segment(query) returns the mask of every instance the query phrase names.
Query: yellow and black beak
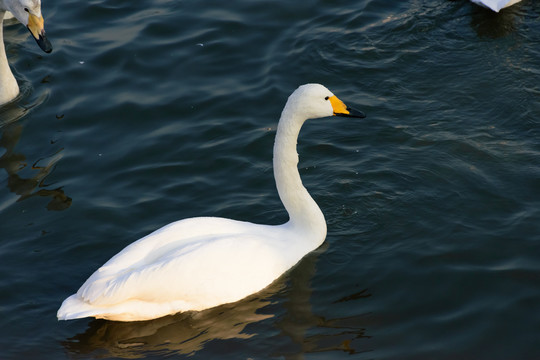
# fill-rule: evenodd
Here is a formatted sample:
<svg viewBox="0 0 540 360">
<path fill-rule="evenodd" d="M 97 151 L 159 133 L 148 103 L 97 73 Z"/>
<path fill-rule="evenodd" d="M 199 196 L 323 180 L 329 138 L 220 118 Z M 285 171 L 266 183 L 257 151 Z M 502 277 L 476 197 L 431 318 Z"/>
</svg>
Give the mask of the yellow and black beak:
<svg viewBox="0 0 540 360">
<path fill-rule="evenodd" d="M 334 96 L 328 98 L 332 106 L 334 115 L 337 116 L 347 117 L 364 118 L 367 116 L 362 112 L 346 106 L 343 102 L 334 95 Z"/>
<path fill-rule="evenodd" d="M 28 24 L 27 27 L 36 41 L 37 43 L 44 52 L 49 53 L 52 51 L 52 46 L 45 34 L 44 27 L 44 21 L 43 17 L 38 17 L 32 14 L 29 14 Z"/>
</svg>

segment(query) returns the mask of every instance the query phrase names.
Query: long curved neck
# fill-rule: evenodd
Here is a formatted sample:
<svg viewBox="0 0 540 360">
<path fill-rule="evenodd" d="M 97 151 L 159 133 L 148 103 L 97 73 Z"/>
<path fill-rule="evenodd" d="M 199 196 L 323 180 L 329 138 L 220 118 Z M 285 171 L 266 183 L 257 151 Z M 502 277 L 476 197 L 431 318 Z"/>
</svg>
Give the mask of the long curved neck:
<svg viewBox="0 0 540 360">
<path fill-rule="evenodd" d="M 289 224 L 311 236 L 312 240 L 320 244 L 324 239 L 326 235 L 326 223 L 323 214 L 317 205 L 303 185 L 297 168 L 298 162 L 298 156 L 296 148 L 298 136 L 302 125 L 305 119 L 300 119 L 290 108 L 286 106 L 281 116 L 278 126 L 275 140 L 273 161 L 274 175 L 278 192 L 281 200 L 289 215 L 290 219 Z"/>
<path fill-rule="evenodd" d="M 4 45 L 3 36 L 3 19 L 5 14 L 5 10 L 0 10 L 0 105 L 8 102 L 14 99 L 19 93 L 19 88 L 16 80 L 9 66 Z"/>
</svg>

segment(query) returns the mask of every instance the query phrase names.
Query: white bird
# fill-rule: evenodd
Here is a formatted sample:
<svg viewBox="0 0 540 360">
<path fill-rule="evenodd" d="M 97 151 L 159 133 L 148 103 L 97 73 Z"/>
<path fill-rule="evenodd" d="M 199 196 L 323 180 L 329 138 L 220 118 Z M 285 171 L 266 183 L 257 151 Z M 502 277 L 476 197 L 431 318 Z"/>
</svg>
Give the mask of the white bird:
<svg viewBox="0 0 540 360">
<path fill-rule="evenodd" d="M 27 27 L 42 50 L 48 53 L 52 52 L 52 47 L 49 41 L 45 35 L 44 26 L 44 21 L 41 12 L 41 4 L 40 0 L 0 0 L 0 105 L 4 104 L 15 99 L 19 92 L 19 87 L 15 78 L 9 66 L 4 45 L 3 36 L 3 22 L 6 12 L 11 12 L 17 20 Z"/>
<path fill-rule="evenodd" d="M 275 137 L 273 162 L 276 185 L 281 200 L 289 215 L 289 221 L 281 225 L 265 225 L 213 217 L 190 218 L 171 223 L 129 245 L 93 273 L 76 293 L 65 299 L 57 313 L 58 319 L 63 320 L 90 317 L 121 321 L 147 320 L 185 311 L 197 311 L 240 300 L 265 288 L 299 261 L 307 254 L 321 245 L 326 237 L 326 222 L 323 214 L 303 185 L 297 168 L 298 156 L 296 149 L 297 139 L 303 123 L 308 119 L 332 116 L 365 117 L 363 113 L 349 108 L 324 86 L 317 84 L 308 84 L 299 87 L 289 98 L 282 112 Z"/>
<path fill-rule="evenodd" d="M 517 3 L 521 1 L 522 0 L 470 0 L 474 3 L 490 9 L 496 12 L 498 12 L 502 9 L 508 7 Z"/>
</svg>

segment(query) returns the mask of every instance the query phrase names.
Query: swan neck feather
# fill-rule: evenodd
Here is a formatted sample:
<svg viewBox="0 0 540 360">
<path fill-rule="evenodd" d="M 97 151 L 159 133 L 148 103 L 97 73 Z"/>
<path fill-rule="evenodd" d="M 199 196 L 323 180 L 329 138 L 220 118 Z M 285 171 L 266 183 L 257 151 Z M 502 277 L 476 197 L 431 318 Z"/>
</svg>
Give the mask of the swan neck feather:
<svg viewBox="0 0 540 360">
<path fill-rule="evenodd" d="M 5 49 L 3 37 L 3 19 L 5 14 L 5 10 L 0 10 L 0 105 L 8 102 L 14 99 L 19 93 L 19 88 L 16 80 L 9 66 Z"/>
<path fill-rule="evenodd" d="M 274 156 L 273 160 L 274 174 L 276 185 L 280 198 L 290 217 L 289 225 L 296 229 L 306 234 L 312 234 L 313 240 L 318 242 L 322 242 L 326 235 L 326 223 L 322 212 L 303 185 L 298 169 L 299 158 L 296 149 L 298 137 L 302 126 L 306 119 L 299 115 L 295 109 L 294 104 L 290 104 L 291 100 L 290 98 L 283 111 L 278 126 L 274 146 Z"/>
</svg>

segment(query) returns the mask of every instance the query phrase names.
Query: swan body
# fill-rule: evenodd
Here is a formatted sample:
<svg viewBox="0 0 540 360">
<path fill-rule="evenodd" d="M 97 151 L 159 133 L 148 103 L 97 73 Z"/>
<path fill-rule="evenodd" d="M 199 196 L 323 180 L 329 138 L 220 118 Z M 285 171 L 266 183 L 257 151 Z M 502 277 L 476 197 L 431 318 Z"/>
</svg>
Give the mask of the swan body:
<svg viewBox="0 0 540 360">
<path fill-rule="evenodd" d="M 470 0 L 474 3 L 490 9 L 496 12 L 498 12 L 502 9 L 508 7 L 517 3 L 521 1 L 522 0 Z"/>
<path fill-rule="evenodd" d="M 297 168 L 298 160 L 296 145 L 301 126 L 307 119 L 331 116 L 365 117 L 364 114 L 347 107 L 324 86 L 316 84 L 308 84 L 300 87 L 289 97 L 278 124 L 274 146 L 274 175 L 279 195 L 289 215 L 289 221 L 281 225 L 266 225 L 213 217 L 200 217 L 184 219 L 165 226 L 129 245 L 93 273 L 76 293 L 67 298 L 58 310 L 57 317 L 61 320 L 90 317 L 121 321 L 147 320 L 185 311 L 197 311 L 240 300 L 267 287 L 308 253 L 322 244 L 326 236 L 326 222 L 323 214 L 302 184 Z"/>
<path fill-rule="evenodd" d="M 7 12 L 11 13 L 17 20 L 27 27 L 42 50 L 48 53 L 52 51 L 52 47 L 49 41 L 45 35 L 43 18 L 41 12 L 41 4 L 40 0 L 0 0 L 0 105 L 12 101 L 19 93 L 19 88 L 16 80 L 8 64 L 3 38 L 3 21 Z"/>
</svg>

